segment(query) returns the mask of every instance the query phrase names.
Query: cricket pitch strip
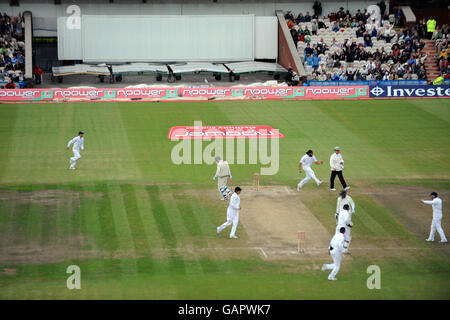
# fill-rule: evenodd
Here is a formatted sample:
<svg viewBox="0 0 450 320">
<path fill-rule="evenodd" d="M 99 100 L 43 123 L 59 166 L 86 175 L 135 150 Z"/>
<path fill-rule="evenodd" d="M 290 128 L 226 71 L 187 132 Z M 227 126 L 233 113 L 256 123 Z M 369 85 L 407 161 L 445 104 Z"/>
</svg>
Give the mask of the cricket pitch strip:
<svg viewBox="0 0 450 320">
<path fill-rule="evenodd" d="M 245 230 L 248 235 L 250 247 L 261 248 L 264 258 L 269 259 L 282 259 L 291 257 L 298 259 L 304 257 L 328 255 L 327 249 L 332 235 L 327 230 L 302 202 L 301 199 L 302 195 L 294 190 L 285 186 L 259 186 L 258 190 L 249 186 L 241 193 L 241 203 L 242 209 L 240 215 L 240 221 L 244 226 Z M 306 239 L 303 253 L 298 253 L 298 231 L 305 232 Z"/>
</svg>

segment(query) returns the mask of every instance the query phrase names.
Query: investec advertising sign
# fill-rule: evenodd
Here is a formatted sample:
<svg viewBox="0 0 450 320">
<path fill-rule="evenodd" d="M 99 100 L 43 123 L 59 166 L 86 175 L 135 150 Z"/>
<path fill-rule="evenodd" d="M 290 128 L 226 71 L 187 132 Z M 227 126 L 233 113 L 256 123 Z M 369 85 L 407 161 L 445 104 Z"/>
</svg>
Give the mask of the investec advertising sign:
<svg viewBox="0 0 450 320">
<path fill-rule="evenodd" d="M 450 97 L 450 86 L 446 85 L 426 85 L 422 86 L 406 85 L 378 85 L 376 86 L 370 86 L 370 97 L 377 98 L 446 98 Z"/>
<path fill-rule="evenodd" d="M 258 125 L 254 126 L 250 125 L 244 126 L 177 126 L 170 129 L 168 136 L 169 139 L 208 139 L 206 138 L 215 139 L 233 139 L 238 138 L 242 139 L 263 138 L 284 138 L 285 136 L 276 129 L 272 127 Z"/>
</svg>

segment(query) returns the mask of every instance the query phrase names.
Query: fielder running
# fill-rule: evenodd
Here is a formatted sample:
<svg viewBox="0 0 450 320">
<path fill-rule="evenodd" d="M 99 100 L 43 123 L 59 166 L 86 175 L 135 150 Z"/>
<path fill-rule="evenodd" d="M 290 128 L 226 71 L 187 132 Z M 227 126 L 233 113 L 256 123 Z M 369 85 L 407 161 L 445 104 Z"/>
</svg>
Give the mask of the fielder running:
<svg viewBox="0 0 450 320">
<path fill-rule="evenodd" d="M 230 199 L 229 205 L 227 211 L 227 221 L 217 228 L 217 235 L 220 236 L 221 231 L 227 227 L 231 225 L 232 225 L 232 227 L 231 232 L 229 237 L 232 239 L 236 239 L 238 238 L 235 234 L 239 219 L 239 210 L 241 210 L 240 203 L 240 194 L 242 189 L 240 187 L 236 187 Z"/>
<path fill-rule="evenodd" d="M 71 145 L 73 144 L 72 150 L 74 154 L 74 156 L 70 158 L 70 165 L 69 169 L 76 170 L 75 166 L 77 162 L 81 157 L 80 153 L 80 149 L 84 151 L 84 133 L 80 131 L 77 136 L 68 142 L 67 146 L 67 150 L 69 150 Z"/>
<path fill-rule="evenodd" d="M 442 217 L 442 201 L 438 196 L 437 192 L 432 192 L 430 195 L 432 200 L 422 200 L 423 203 L 432 205 L 433 213 L 433 217 L 431 227 L 430 234 L 426 241 L 434 241 L 435 233 L 437 229 L 441 239 L 440 243 L 445 243 L 448 241 L 447 240 L 441 225 Z"/>
<path fill-rule="evenodd" d="M 345 232 L 344 235 L 343 253 L 347 253 L 351 239 L 350 230 L 353 226 L 350 215 L 349 210 L 349 206 L 350 205 L 346 204 L 342 207 L 344 208 L 339 212 L 336 229 L 336 234 L 340 233 L 340 231 L 343 227 Z"/>
<path fill-rule="evenodd" d="M 300 190 L 311 178 L 316 182 L 317 186 L 321 186 L 319 185 L 323 182 L 318 179 L 317 179 L 314 172 L 311 168 L 312 163 L 319 165 L 323 164 L 323 161 L 318 161 L 314 155 L 312 150 L 308 150 L 306 153 L 301 159 L 299 163 L 299 173 L 302 173 L 302 167 L 305 172 L 306 176 L 306 177 L 298 183 L 297 187 L 297 191 L 301 191 Z"/>
<path fill-rule="evenodd" d="M 221 157 L 217 156 L 215 160 L 217 164 L 217 168 L 215 176 L 214 175 L 213 179 L 215 182 L 218 177 L 218 189 L 221 195 L 221 200 L 228 200 L 228 197 L 231 196 L 231 191 L 227 186 L 227 181 L 229 176 L 230 181 L 230 183 L 232 178 L 228 162 L 226 161 L 221 160 Z"/>
<path fill-rule="evenodd" d="M 345 227 L 340 228 L 338 233 L 335 234 L 330 243 L 329 252 L 330 250 L 330 255 L 333 261 L 333 264 L 323 264 L 322 271 L 328 270 L 332 270 L 328 277 L 328 280 L 337 280 L 336 276 L 339 271 L 341 263 L 342 255 L 343 250 L 344 252 L 344 239 Z"/>
</svg>

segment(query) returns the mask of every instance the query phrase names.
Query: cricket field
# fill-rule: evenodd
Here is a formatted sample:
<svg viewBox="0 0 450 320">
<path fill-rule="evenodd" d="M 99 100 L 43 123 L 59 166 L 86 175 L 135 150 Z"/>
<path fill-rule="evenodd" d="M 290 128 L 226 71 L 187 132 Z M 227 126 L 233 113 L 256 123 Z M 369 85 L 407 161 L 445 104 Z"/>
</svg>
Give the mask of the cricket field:
<svg viewBox="0 0 450 320">
<path fill-rule="evenodd" d="M 429 198 L 430 191 L 437 191 L 443 200 L 443 229 L 450 237 L 450 99 L 403 99 L 398 100 L 325 101 L 248 101 L 7 104 L 0 104 L 0 299 L 450 299 L 450 243 L 427 242 L 433 209 L 419 200 Z M 261 175 L 259 192 L 253 189 L 252 176 L 267 164 L 230 163 L 233 187 L 242 186 L 240 222 L 237 232 L 239 239 L 229 239 L 227 230 L 218 238 L 215 228 L 226 220 L 226 202 L 220 201 L 216 182 L 212 181 L 216 168 L 215 164 L 174 164 L 170 155 L 178 142 L 167 139 L 172 126 L 192 126 L 195 121 L 202 121 L 203 125 L 267 125 L 278 129 L 286 137 L 279 139 L 279 171 L 273 175 Z M 345 163 L 344 175 L 351 188 L 349 192 L 356 204 L 356 212 L 353 216 L 351 255 L 345 256 L 336 281 L 330 281 L 320 267 L 331 260 L 326 249 L 335 229 L 335 210 L 338 193 L 329 191 L 329 158 L 335 146 L 340 146 Z M 319 188 L 311 181 L 298 193 L 295 185 L 305 176 L 298 173 L 298 160 L 310 148 L 325 165 L 312 167 L 324 183 Z M 85 149 L 75 171 L 67 169 L 72 152 L 65 149 L 67 144 L 80 130 L 85 131 Z M 79 267 L 81 289 L 68 290 L 66 269 L 73 264 Z M 368 289 L 368 266 L 379 266 L 381 288 Z M 306 231 L 306 252 L 297 253 L 297 231 Z"/>
</svg>

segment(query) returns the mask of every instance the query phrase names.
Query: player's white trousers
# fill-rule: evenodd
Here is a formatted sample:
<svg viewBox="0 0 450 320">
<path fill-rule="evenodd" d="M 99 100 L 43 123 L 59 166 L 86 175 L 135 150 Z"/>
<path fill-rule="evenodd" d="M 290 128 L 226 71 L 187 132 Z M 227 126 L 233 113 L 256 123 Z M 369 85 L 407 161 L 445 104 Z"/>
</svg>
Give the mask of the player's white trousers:
<svg viewBox="0 0 450 320">
<path fill-rule="evenodd" d="M 438 231 L 439 235 L 440 235 L 441 241 L 447 241 L 447 240 L 441 225 L 442 218 L 433 218 L 432 221 L 430 233 L 428 240 L 429 239 L 434 241 L 435 236 L 435 232 Z"/>
<path fill-rule="evenodd" d="M 75 150 L 75 149 L 73 150 L 74 156 L 70 158 L 70 166 L 71 168 L 75 168 L 75 167 L 77 160 L 81 158 L 81 156 L 79 150 Z"/>
<path fill-rule="evenodd" d="M 224 229 L 231 225 L 232 225 L 231 234 L 230 232 L 230 237 L 233 237 L 235 234 L 239 219 L 239 212 L 236 210 L 228 209 L 227 212 L 227 221 L 220 226 L 218 230 L 220 232 Z"/>
<path fill-rule="evenodd" d="M 335 277 L 339 271 L 341 263 L 341 259 L 342 257 L 341 253 L 335 249 L 330 251 L 330 255 L 333 261 L 333 263 L 331 264 L 325 264 L 326 269 L 328 270 L 332 270 L 328 277 L 328 279 L 335 278 Z"/>
<path fill-rule="evenodd" d="M 335 234 L 339 234 L 340 232 L 340 228 L 343 227 L 345 228 L 344 239 L 344 249 L 348 250 L 351 240 L 351 228 L 347 226 L 339 225 L 337 225 Z"/>
<path fill-rule="evenodd" d="M 304 168 L 304 169 L 306 176 L 303 180 L 300 181 L 298 185 L 300 189 L 301 188 L 310 180 L 312 179 L 317 183 L 315 184 L 319 184 L 320 180 L 316 178 L 314 171 L 310 168 Z"/>
</svg>

